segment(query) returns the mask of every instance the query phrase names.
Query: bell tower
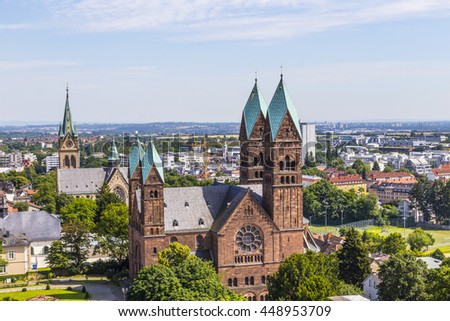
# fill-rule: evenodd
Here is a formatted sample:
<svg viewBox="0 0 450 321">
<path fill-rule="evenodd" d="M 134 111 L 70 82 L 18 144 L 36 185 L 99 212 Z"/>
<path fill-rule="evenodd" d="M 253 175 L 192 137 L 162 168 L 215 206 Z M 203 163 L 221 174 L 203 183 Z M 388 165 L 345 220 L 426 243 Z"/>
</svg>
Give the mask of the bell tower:
<svg viewBox="0 0 450 321">
<path fill-rule="evenodd" d="M 246 185 L 261 184 L 263 180 L 263 175 L 264 149 L 263 145 L 264 125 L 267 110 L 267 106 L 258 86 L 256 77 L 255 79 L 255 83 L 243 111 L 242 116 L 239 139 L 240 141 L 240 185 Z"/>
<path fill-rule="evenodd" d="M 66 101 L 65 105 L 64 118 L 62 123 L 59 127 L 59 151 L 58 149 L 59 157 L 59 164 L 61 169 L 65 169 L 80 168 L 80 148 L 78 135 L 75 128 L 72 120 L 70 108 L 69 103 L 69 91 L 67 86 L 66 91 Z"/>
<path fill-rule="evenodd" d="M 299 121 L 296 109 L 285 87 L 282 74 L 281 78 L 268 109 L 264 130 L 264 153 L 265 157 L 263 191 L 263 206 L 274 222 L 281 230 L 294 230 L 303 228 L 302 220 L 303 220 L 301 159 L 302 140 L 299 125 Z"/>
</svg>

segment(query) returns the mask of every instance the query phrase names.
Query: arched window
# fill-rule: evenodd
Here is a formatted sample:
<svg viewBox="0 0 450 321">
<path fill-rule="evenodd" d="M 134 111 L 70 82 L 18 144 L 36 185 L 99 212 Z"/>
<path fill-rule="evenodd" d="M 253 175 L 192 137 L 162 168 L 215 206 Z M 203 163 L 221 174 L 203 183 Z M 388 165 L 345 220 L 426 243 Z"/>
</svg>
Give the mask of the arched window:
<svg viewBox="0 0 450 321">
<path fill-rule="evenodd" d="M 201 235 L 197 235 L 196 238 L 196 247 L 199 248 L 203 248 L 203 236 Z"/>
<path fill-rule="evenodd" d="M 185 205 L 185 207 L 189 207 L 189 204 L 186 200 Z"/>
<path fill-rule="evenodd" d="M 288 175 L 286 178 L 286 184 L 289 184 L 290 183 L 290 179 Z"/>
<path fill-rule="evenodd" d="M 177 220 L 174 220 L 172 225 L 174 226 L 172 227 L 178 227 L 179 225 Z"/>
<path fill-rule="evenodd" d="M 252 275 L 250 278 L 250 285 L 254 285 L 254 278 Z"/>
<path fill-rule="evenodd" d="M 231 287 L 233 286 L 233 282 L 231 278 L 229 278 L 228 281 L 228 286 Z"/>
<path fill-rule="evenodd" d="M 295 176 L 292 176 L 291 179 L 291 183 L 294 184 L 295 184 Z"/>
<path fill-rule="evenodd" d="M 255 178 L 259 178 L 259 173 L 257 170 L 255 173 Z"/>
<path fill-rule="evenodd" d="M 266 278 L 267 277 L 263 276 L 261 278 L 261 283 L 264 284 L 266 283 Z"/>
<path fill-rule="evenodd" d="M 64 159 L 64 166 L 66 167 L 70 167 L 70 162 L 69 157 L 67 154 Z"/>
<path fill-rule="evenodd" d="M 245 285 L 249 285 L 249 278 L 247 277 L 245 277 Z"/>
<path fill-rule="evenodd" d="M 173 243 L 178 241 L 177 237 L 174 236 L 170 238 L 170 243 Z"/>
<path fill-rule="evenodd" d="M 255 157 L 253 159 L 253 164 L 254 166 L 258 166 L 258 159 L 259 158 Z"/>
<path fill-rule="evenodd" d="M 157 198 L 158 198 L 158 191 L 155 191 L 154 193 L 154 197 Z"/>
<path fill-rule="evenodd" d="M 154 198 L 154 192 L 152 189 L 150 192 L 150 198 Z"/>
<path fill-rule="evenodd" d="M 72 155 L 71 158 L 71 164 L 72 168 L 76 168 L 76 160 L 75 156 Z"/>
<path fill-rule="evenodd" d="M 44 255 L 48 255 L 49 251 L 49 247 L 48 246 L 44 246 L 43 249 L 43 253 Z"/>
<path fill-rule="evenodd" d="M 285 180 L 283 176 L 281 178 L 281 184 L 284 184 L 285 182 Z"/>
<path fill-rule="evenodd" d="M 291 159 L 290 156 L 286 156 L 285 159 L 285 164 L 286 170 L 294 171 L 295 169 L 295 160 Z"/>
<path fill-rule="evenodd" d="M 262 295 L 260 295 L 260 301 L 264 301 L 264 296 Z"/>
<path fill-rule="evenodd" d="M 157 249 L 155 246 L 153 249 L 153 255 L 156 255 L 157 253 Z"/>
<path fill-rule="evenodd" d="M 282 172 L 284 169 L 284 162 L 282 161 L 279 162 L 279 167 Z"/>
<path fill-rule="evenodd" d="M 198 223 L 200 226 L 205 224 L 203 219 L 201 218 L 200 218 Z"/>
<path fill-rule="evenodd" d="M 154 234 L 154 230 L 152 227 L 150 230 L 150 235 L 153 235 Z"/>
<path fill-rule="evenodd" d="M 239 279 L 235 278 L 233 280 L 233 286 L 238 286 L 238 280 Z"/>
</svg>

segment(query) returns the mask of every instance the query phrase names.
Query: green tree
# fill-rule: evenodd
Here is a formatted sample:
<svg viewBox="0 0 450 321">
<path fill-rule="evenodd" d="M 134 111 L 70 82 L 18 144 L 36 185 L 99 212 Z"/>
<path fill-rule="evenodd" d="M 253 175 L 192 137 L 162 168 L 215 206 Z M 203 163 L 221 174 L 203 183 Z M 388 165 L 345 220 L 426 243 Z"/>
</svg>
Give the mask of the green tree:
<svg viewBox="0 0 450 321">
<path fill-rule="evenodd" d="M 346 231 L 345 235 L 345 242 L 342 248 L 336 253 L 339 261 L 339 273 L 340 277 L 345 283 L 352 284 L 358 287 L 370 273 L 370 261 L 367 248 L 364 244 L 360 233 L 353 227 Z"/>
<path fill-rule="evenodd" d="M 8 263 L 8 261 L 2 258 L 3 250 L 3 239 L 0 235 L 0 267 L 5 267 Z"/>
<path fill-rule="evenodd" d="M 98 195 L 95 202 L 97 207 L 96 210 L 96 214 L 95 223 L 99 222 L 101 215 L 110 204 L 123 204 L 122 200 L 115 194 L 111 192 L 109 187 L 105 182 L 98 191 Z"/>
<path fill-rule="evenodd" d="M 421 251 L 426 247 L 433 245 L 435 241 L 433 235 L 424 231 L 420 228 L 418 228 L 408 235 L 407 240 L 408 244 L 410 245 L 410 249 L 414 251 L 415 250 Z"/>
<path fill-rule="evenodd" d="M 99 222 L 96 227 L 97 237 L 98 244 L 96 248 L 100 253 L 106 254 L 111 258 L 117 261 L 122 266 L 128 256 L 128 207 L 122 203 L 110 203 L 102 213 Z"/>
<path fill-rule="evenodd" d="M 61 241 L 65 250 L 64 249 L 64 253 L 67 257 L 69 261 L 70 265 L 70 270 L 75 274 L 83 272 L 91 243 L 91 239 L 88 227 L 87 227 L 86 223 L 79 221 L 74 221 L 72 222 L 68 222 L 63 225 Z"/>
<path fill-rule="evenodd" d="M 326 173 L 323 171 L 322 171 L 315 167 L 303 167 L 302 169 L 302 173 L 303 175 L 318 176 L 322 178 L 324 178 L 326 177 Z"/>
<path fill-rule="evenodd" d="M 391 166 L 387 165 L 384 167 L 383 173 L 384 172 L 393 172 L 393 168 Z"/>
<path fill-rule="evenodd" d="M 15 203 L 13 207 L 17 209 L 20 212 L 27 212 L 29 209 L 29 204 L 25 202 L 18 202 L 16 203 Z"/>
<path fill-rule="evenodd" d="M 338 278 L 338 263 L 334 254 L 328 255 L 309 251 L 305 254 L 293 254 L 286 259 L 275 273 L 271 277 L 268 284 L 269 296 L 271 300 L 295 301 L 327 300 L 329 296 L 338 295 L 346 293 L 340 293 L 340 290 L 344 289 L 348 290 Z"/>
<path fill-rule="evenodd" d="M 174 241 L 168 249 L 161 251 L 158 256 L 160 263 L 144 268 L 139 274 L 131 286 L 129 300 L 170 300 L 174 301 L 189 300 L 193 301 L 208 300 L 243 300 L 244 298 L 230 290 L 222 284 L 211 262 L 204 261 L 190 254 L 189 248 Z"/>
<path fill-rule="evenodd" d="M 61 213 L 61 209 L 66 206 L 70 203 L 75 199 L 72 195 L 69 195 L 65 193 L 60 193 L 62 194 L 57 194 L 55 197 L 55 207 L 56 213 Z"/>
<path fill-rule="evenodd" d="M 382 249 L 383 243 L 385 242 L 385 238 L 377 233 L 372 232 L 365 230 L 364 230 L 361 236 L 363 242 L 366 246 L 369 252 L 369 253 L 373 253 L 380 252 Z M 345 235 L 347 231 L 342 231 L 342 233 L 340 229 L 340 235 Z"/>
<path fill-rule="evenodd" d="M 436 259 L 441 260 L 441 261 L 445 259 L 445 255 L 444 254 L 440 249 L 436 249 L 431 255 L 431 257 L 432 257 Z"/>
<path fill-rule="evenodd" d="M 381 282 L 378 287 L 379 300 L 384 301 L 419 301 L 427 299 L 426 290 L 426 282 L 427 270 L 426 265 L 423 261 L 419 260 L 413 255 L 409 253 L 403 253 L 394 255 L 380 267 L 379 275 Z"/>
<path fill-rule="evenodd" d="M 387 254 L 396 254 L 405 252 L 407 248 L 406 247 L 407 245 L 404 239 L 400 233 L 395 232 L 390 234 L 386 237 L 382 246 L 382 251 Z"/>
<path fill-rule="evenodd" d="M 69 256 L 68 256 L 64 245 L 60 240 L 52 242 L 52 243 L 47 256 L 46 261 L 51 269 L 57 274 L 60 274 L 64 270 L 70 270 L 71 265 Z"/>
<path fill-rule="evenodd" d="M 56 211 L 56 203 L 55 199 L 57 194 L 56 191 L 56 187 L 52 184 L 49 182 L 44 182 L 40 184 L 37 192 L 33 197 L 33 202 L 37 204 L 38 205 L 43 206 L 44 210 L 50 213 L 55 213 Z"/>
<path fill-rule="evenodd" d="M 85 224 L 89 230 L 89 231 L 93 231 L 95 226 L 95 218 L 96 214 L 97 206 L 95 201 L 91 199 L 81 198 L 77 198 L 62 208 L 61 209 L 61 217 L 63 220 L 63 222 L 81 222 Z"/>
<path fill-rule="evenodd" d="M 376 160 L 373 164 L 372 170 L 375 171 L 380 171 L 380 166 L 378 162 Z"/>
<path fill-rule="evenodd" d="M 433 301 L 450 301 L 450 266 L 443 265 L 438 269 L 433 269 L 429 271 L 428 280 L 428 289 L 429 299 Z"/>
</svg>

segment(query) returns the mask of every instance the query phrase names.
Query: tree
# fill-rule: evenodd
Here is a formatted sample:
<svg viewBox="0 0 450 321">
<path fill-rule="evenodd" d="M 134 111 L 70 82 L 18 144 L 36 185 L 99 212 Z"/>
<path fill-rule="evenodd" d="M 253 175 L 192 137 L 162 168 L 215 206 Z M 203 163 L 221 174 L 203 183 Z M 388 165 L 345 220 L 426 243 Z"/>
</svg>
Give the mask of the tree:
<svg viewBox="0 0 450 321">
<path fill-rule="evenodd" d="M 372 168 L 373 171 L 380 171 L 380 166 L 378 162 L 376 161 L 375 161 Z"/>
<path fill-rule="evenodd" d="M 122 200 L 115 194 L 111 192 L 109 187 L 105 182 L 98 191 L 98 195 L 95 202 L 97 207 L 96 208 L 96 213 L 95 222 L 98 223 L 102 214 L 107 207 L 111 204 L 123 204 Z"/>
<path fill-rule="evenodd" d="M 208 300 L 243 300 L 244 298 L 230 290 L 222 284 L 211 262 L 204 261 L 195 256 L 191 255 L 188 247 L 173 241 L 169 247 L 158 254 L 159 263 L 142 269 L 138 276 L 133 282 L 131 286 L 129 300 L 170 300 L 174 301 L 189 300 L 193 301 Z"/>
<path fill-rule="evenodd" d="M 422 251 L 424 247 L 427 247 L 433 245 L 435 241 L 433 235 L 424 231 L 420 228 L 418 228 L 408 235 L 407 241 L 410 246 L 410 249 L 414 251 L 415 250 Z"/>
<path fill-rule="evenodd" d="M 445 255 L 443 253 L 440 249 L 436 249 L 431 255 L 431 257 L 432 257 L 436 259 L 441 260 L 441 261 L 445 259 Z"/>
<path fill-rule="evenodd" d="M 336 253 L 339 261 L 339 273 L 340 277 L 345 283 L 352 284 L 359 287 L 364 280 L 370 273 L 370 261 L 367 248 L 364 244 L 360 233 L 353 227 L 346 231 L 345 235 L 345 242 L 342 248 Z"/>
<path fill-rule="evenodd" d="M 61 209 L 61 217 L 64 222 L 81 222 L 86 225 L 90 232 L 94 230 L 95 224 L 94 220 L 96 215 L 97 206 L 95 201 L 91 199 L 81 198 L 77 198 L 62 208 Z"/>
<path fill-rule="evenodd" d="M 15 203 L 13 207 L 17 209 L 20 212 L 27 212 L 29 209 L 29 204 L 25 202 L 18 202 L 16 203 Z"/>
<path fill-rule="evenodd" d="M 433 301 L 450 301 L 450 266 L 443 265 L 438 269 L 434 269 L 430 270 L 428 277 L 428 289 L 429 299 Z"/>
<path fill-rule="evenodd" d="M 352 288 L 347 287 L 343 282 L 338 279 L 338 263 L 334 254 L 326 255 L 322 253 L 316 253 L 309 251 L 305 254 L 293 254 L 286 259 L 280 266 L 277 272 L 272 275 L 268 283 L 269 297 L 272 300 L 276 300 L 291 301 L 296 300 L 307 301 L 328 300 L 329 296 L 345 294 L 350 293 Z"/>
<path fill-rule="evenodd" d="M 366 246 L 369 252 L 369 253 L 373 253 L 380 252 L 385 241 L 385 238 L 377 233 L 371 232 L 364 230 L 361 236 L 363 242 Z M 340 234 L 345 236 L 346 232 L 347 231 L 343 231 L 341 227 Z"/>
<path fill-rule="evenodd" d="M 387 165 L 384 167 L 384 168 L 383 172 L 387 172 L 385 173 L 389 172 L 393 172 L 393 168 L 391 166 Z"/>
<path fill-rule="evenodd" d="M 0 267 L 5 267 L 8 263 L 8 261 L 2 258 L 3 250 L 3 239 L 0 235 Z"/>
<path fill-rule="evenodd" d="M 69 270 L 71 266 L 70 259 L 67 254 L 64 245 L 61 241 L 54 241 L 51 245 L 49 252 L 45 260 L 48 264 L 51 269 L 58 274 L 65 270 Z"/>
<path fill-rule="evenodd" d="M 423 261 L 419 260 L 413 255 L 409 253 L 404 253 L 400 254 L 395 254 L 380 267 L 379 275 L 381 282 L 378 287 L 379 300 L 384 301 L 419 301 L 427 299 L 426 290 L 426 283 L 425 283 L 427 272 L 426 264 Z"/>
<path fill-rule="evenodd" d="M 387 254 L 395 254 L 402 253 L 406 251 L 406 245 L 407 245 L 404 239 L 400 233 L 395 232 L 388 235 L 385 239 L 383 244 L 382 245 L 382 251 Z"/>
<path fill-rule="evenodd" d="M 104 254 L 106 254 L 110 257 L 115 260 L 122 266 L 128 256 L 128 207 L 122 203 L 113 203 L 108 205 L 101 215 L 99 222 L 96 227 L 98 245 L 97 246 L 97 250 Z"/>
</svg>

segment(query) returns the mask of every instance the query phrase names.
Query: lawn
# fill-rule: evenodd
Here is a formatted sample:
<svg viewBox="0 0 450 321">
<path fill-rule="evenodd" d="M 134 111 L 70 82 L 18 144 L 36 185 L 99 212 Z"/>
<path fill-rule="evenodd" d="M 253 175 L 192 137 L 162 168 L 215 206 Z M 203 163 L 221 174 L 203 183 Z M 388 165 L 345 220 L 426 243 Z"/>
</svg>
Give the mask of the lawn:
<svg viewBox="0 0 450 321">
<path fill-rule="evenodd" d="M 435 239 L 435 244 L 429 249 L 435 249 L 439 248 L 443 253 L 450 253 L 450 230 L 443 230 L 425 229 L 425 231 L 433 235 Z M 391 226 L 379 227 L 374 227 L 373 226 L 366 228 L 365 230 L 376 233 L 385 236 L 395 232 L 400 233 L 402 236 L 405 235 L 407 236 L 415 229 L 409 228 L 404 229 L 400 227 Z M 334 234 L 338 234 L 339 229 L 335 227 L 331 226 L 327 227 L 321 226 L 318 227 L 314 226 L 310 226 L 310 230 L 315 233 L 323 233 L 331 232 Z M 359 229 L 360 231 L 364 230 L 364 229 Z"/>
<path fill-rule="evenodd" d="M 0 293 L 0 300 L 6 297 L 10 297 L 16 300 L 23 301 L 41 295 L 49 296 L 53 296 L 63 301 L 76 300 L 85 300 L 85 294 L 79 291 L 68 290 L 64 289 L 53 289 L 47 290 L 44 289 L 40 290 L 31 290 L 24 292 L 16 292 Z"/>
</svg>

